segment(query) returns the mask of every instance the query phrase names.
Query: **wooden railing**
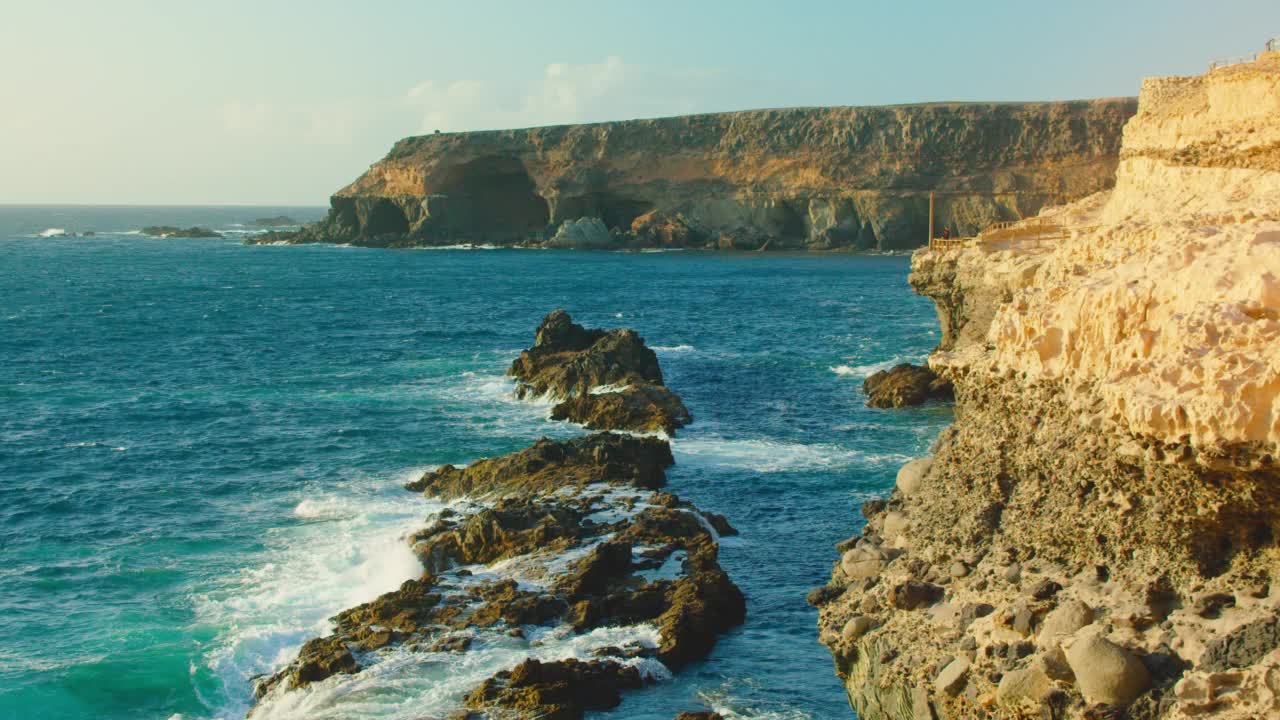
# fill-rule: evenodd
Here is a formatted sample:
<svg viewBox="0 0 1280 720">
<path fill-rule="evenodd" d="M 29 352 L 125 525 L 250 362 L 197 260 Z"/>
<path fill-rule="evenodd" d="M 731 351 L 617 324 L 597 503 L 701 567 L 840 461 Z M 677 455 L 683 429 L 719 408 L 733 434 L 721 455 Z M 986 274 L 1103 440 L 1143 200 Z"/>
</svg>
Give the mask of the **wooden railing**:
<svg viewBox="0 0 1280 720">
<path fill-rule="evenodd" d="M 1004 241 L 1012 243 L 1033 243 L 1037 245 L 1046 241 L 1062 240 L 1069 237 L 1071 230 L 1050 218 L 1033 218 L 1025 220 L 1002 221 L 992 224 L 973 237 L 942 238 L 938 237 L 930 239 L 929 246 L 931 250 L 942 252 L 959 249 L 975 242 L 988 243 Z"/>
<path fill-rule="evenodd" d="M 975 239 L 972 237 L 959 237 L 949 238 L 935 237 L 930 240 L 929 246 L 931 250 L 943 252 L 963 247 Z"/>
<path fill-rule="evenodd" d="M 1267 40 L 1261 53 L 1241 55 L 1212 61 L 1209 66 L 1210 71 L 1229 66 L 1251 62 L 1258 60 L 1261 54 L 1275 52 L 1280 50 L 1280 35 Z"/>
</svg>

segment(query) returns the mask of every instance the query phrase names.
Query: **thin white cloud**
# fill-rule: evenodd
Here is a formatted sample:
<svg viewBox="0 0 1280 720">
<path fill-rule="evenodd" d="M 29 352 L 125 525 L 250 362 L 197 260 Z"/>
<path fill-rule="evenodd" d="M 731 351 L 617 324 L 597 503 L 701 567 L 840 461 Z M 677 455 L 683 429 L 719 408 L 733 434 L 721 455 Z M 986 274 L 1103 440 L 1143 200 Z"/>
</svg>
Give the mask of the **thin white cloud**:
<svg viewBox="0 0 1280 720">
<path fill-rule="evenodd" d="M 421 132 L 496 129 L 680 114 L 694 111 L 705 96 L 713 89 L 720 72 L 706 69 L 674 70 L 627 64 L 620 57 L 611 56 L 598 63 L 576 64 L 558 62 L 547 65 L 541 75 L 523 84 L 507 87 L 475 80 L 461 80 L 444 84 L 429 79 L 406 91 L 404 104 L 421 112 Z"/>
</svg>

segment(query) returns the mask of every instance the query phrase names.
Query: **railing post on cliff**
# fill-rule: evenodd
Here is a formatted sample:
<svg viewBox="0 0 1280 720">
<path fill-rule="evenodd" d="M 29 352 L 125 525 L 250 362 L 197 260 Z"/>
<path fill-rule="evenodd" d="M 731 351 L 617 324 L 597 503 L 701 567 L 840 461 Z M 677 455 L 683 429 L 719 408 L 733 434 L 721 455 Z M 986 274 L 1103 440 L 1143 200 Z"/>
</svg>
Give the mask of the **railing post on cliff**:
<svg viewBox="0 0 1280 720">
<path fill-rule="evenodd" d="M 931 191 L 929 195 L 929 207 L 928 230 L 928 241 L 929 247 L 933 247 L 934 229 L 934 218 L 935 196 L 935 192 Z"/>
</svg>

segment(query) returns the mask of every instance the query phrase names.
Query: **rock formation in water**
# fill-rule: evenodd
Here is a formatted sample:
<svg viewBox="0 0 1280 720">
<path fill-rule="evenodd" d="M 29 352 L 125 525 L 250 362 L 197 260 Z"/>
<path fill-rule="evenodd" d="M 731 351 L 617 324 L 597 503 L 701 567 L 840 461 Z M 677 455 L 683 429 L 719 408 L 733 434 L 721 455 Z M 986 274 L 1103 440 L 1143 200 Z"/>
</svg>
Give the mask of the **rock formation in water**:
<svg viewBox="0 0 1280 720">
<path fill-rule="evenodd" d="M 950 382 L 944 378 L 940 377 L 928 367 L 902 363 L 888 370 L 879 371 L 866 378 L 863 384 L 863 391 L 868 397 L 867 406 L 878 408 L 899 408 L 920 405 L 929 400 L 949 400 L 954 398 Z"/>
<path fill-rule="evenodd" d="M 360 674 L 409 652 L 425 654 L 424 663 L 454 663 L 458 655 L 494 646 L 522 660 L 477 677 L 475 688 L 455 698 L 458 719 L 537 718 L 572 720 L 619 704 L 623 690 L 638 689 L 708 654 L 719 636 L 745 620 L 745 597 L 718 564 L 719 536 L 737 534 L 727 520 L 662 491 L 673 458 L 667 440 L 603 432 L 562 441 L 543 438 L 523 450 L 457 467 L 444 465 L 407 484 L 406 489 L 449 505 L 408 540 L 425 574 L 369 602 L 333 617 L 332 633 L 305 643 L 292 663 L 255 683 L 257 707 L 289 701 L 288 694 L 314 683 L 341 683 L 344 676 Z M 663 428 L 670 426 L 672 405 L 683 411 L 681 400 L 664 387 L 656 357 L 631 330 L 585 330 L 562 312 L 554 312 L 539 327 L 535 345 L 512 365 L 523 389 L 539 395 L 592 389 L 601 383 L 626 383 L 670 396 L 650 406 L 622 401 L 626 413 L 593 413 L 590 418 L 609 430 L 615 418 L 626 427 Z M 628 639 L 609 643 L 624 628 Z M 468 660 L 482 669 L 485 660 Z"/>
<path fill-rule="evenodd" d="M 590 429 L 612 429 L 645 432 L 661 431 L 670 434 L 693 420 L 679 397 L 666 388 L 656 355 L 633 330 L 588 330 L 573 322 L 568 313 L 558 309 L 545 317 L 536 334 L 534 346 L 522 352 L 510 367 L 509 374 L 518 379 L 518 397 L 547 397 L 560 401 L 552 408 L 552 418 L 578 422 Z"/>
<path fill-rule="evenodd" d="M 1135 110 L 1133 98 L 1053 103 L 983 103 L 764 110 L 513 130 L 439 134 L 406 138 L 352 184 L 334 194 L 327 219 L 294 233 L 268 233 L 248 241 L 267 243 L 328 242 L 400 247 L 466 243 L 568 247 L 708 247 L 750 249 L 889 249 L 918 247 L 928 238 L 928 191 L 938 190 L 936 226 L 967 235 L 996 221 L 1030 216 L 1046 205 L 1070 201 L 1111 186 L 1122 126 Z"/>
<path fill-rule="evenodd" d="M 867 720 L 939 718 L 1280 718 L 1280 473 L 1276 465 L 1280 410 L 1280 53 L 1268 53 L 1253 62 L 1214 70 L 1205 76 L 1148 80 L 1143 84 L 1138 113 L 1126 127 L 1115 189 L 1045 213 L 1046 221 L 1065 228 L 1059 240 L 1039 241 L 1031 224 L 957 250 L 916 252 L 909 282 L 936 302 L 944 336 L 929 365 L 955 385 L 955 423 L 939 436 L 931 456 L 904 465 L 889 500 L 866 503 L 863 534 L 842 542 L 830 583 L 809 596 L 820 609 L 820 640 L 830 648 L 854 709 Z"/>
<path fill-rule="evenodd" d="M 183 239 L 218 238 L 223 237 L 222 234 L 207 228 L 196 226 L 185 228 L 173 226 L 147 226 L 140 231 L 142 234 L 155 237 Z"/>
</svg>

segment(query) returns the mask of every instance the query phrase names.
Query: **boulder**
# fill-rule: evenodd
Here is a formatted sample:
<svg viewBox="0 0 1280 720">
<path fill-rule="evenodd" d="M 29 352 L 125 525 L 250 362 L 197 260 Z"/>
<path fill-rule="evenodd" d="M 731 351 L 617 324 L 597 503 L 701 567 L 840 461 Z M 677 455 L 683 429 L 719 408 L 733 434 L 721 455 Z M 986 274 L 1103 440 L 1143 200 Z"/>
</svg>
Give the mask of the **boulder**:
<svg viewBox="0 0 1280 720">
<path fill-rule="evenodd" d="M 942 599 L 944 592 L 943 587 L 916 580 L 907 580 L 890 588 L 889 597 L 890 604 L 899 609 L 912 610 L 935 604 Z"/>
<path fill-rule="evenodd" d="M 868 396 L 867 405 L 876 408 L 899 408 L 919 405 L 929 400 L 946 400 L 953 399 L 953 392 L 950 382 L 938 376 L 928 367 L 904 363 L 898 365 L 887 371 L 880 371 L 868 377 L 863 383 L 863 392 Z"/>
<path fill-rule="evenodd" d="M 340 637 L 332 635 L 313 639 L 304 644 L 299 652 L 297 660 L 284 670 L 256 684 L 254 691 L 256 697 L 260 698 L 282 682 L 286 682 L 285 688 L 297 689 L 322 680 L 337 674 L 353 674 L 361 669 L 349 649 Z"/>
<path fill-rule="evenodd" d="M 909 528 L 909 521 L 906 515 L 899 511 L 891 511 L 886 513 L 883 522 L 883 537 L 890 543 Z"/>
<path fill-rule="evenodd" d="M 498 710 L 510 711 L 519 717 L 536 717 L 548 720 L 579 720 L 587 711 L 611 709 L 621 703 L 621 690 L 642 688 L 644 683 L 638 669 L 611 660 L 587 662 L 569 659 L 545 663 L 531 657 L 511 670 L 500 672 L 467 695 L 464 702 L 468 708 L 479 711 Z"/>
<path fill-rule="evenodd" d="M 964 686 L 971 662 L 964 656 L 957 656 L 942 669 L 935 679 L 934 684 L 936 691 L 942 694 L 953 696 L 957 694 Z"/>
<path fill-rule="evenodd" d="M 546 246 L 554 248 L 567 249 L 614 249 L 617 244 L 604 222 L 599 217 L 586 217 L 564 222 L 552 237 L 545 242 Z"/>
<path fill-rule="evenodd" d="M 1056 645 L 1072 635 L 1077 631 L 1093 622 L 1094 613 L 1091 607 L 1077 599 L 1070 599 L 1062 603 L 1047 615 L 1041 625 L 1038 637 L 1038 644 L 1044 647 L 1050 647 Z"/>
<path fill-rule="evenodd" d="M 855 615 L 845 623 L 842 629 L 841 638 L 847 642 L 853 642 L 860 638 L 870 629 L 872 624 L 870 619 L 864 615 Z"/>
<path fill-rule="evenodd" d="M 909 497 L 915 494 L 922 485 L 924 477 L 933 464 L 933 457 L 925 457 L 913 460 L 903 465 L 898 472 L 896 478 L 896 488 L 905 496 Z"/>
<path fill-rule="evenodd" d="M 841 559 L 841 566 L 847 577 L 855 580 L 879 575 L 886 565 L 886 555 L 876 547 L 856 547 L 844 553 Z"/>
<path fill-rule="evenodd" d="M 996 691 L 996 699 L 999 704 L 1009 706 L 1018 706 L 1024 704 L 1038 706 L 1053 689 L 1053 684 L 1040 663 L 1033 661 L 1029 666 L 1008 672 L 1001 679 Z"/>
<path fill-rule="evenodd" d="M 1088 702 L 1112 705 L 1128 705 L 1151 686 L 1151 679 L 1147 668 L 1134 654 L 1097 633 L 1088 633 L 1075 639 L 1065 650 L 1067 662 L 1075 676 L 1077 685 Z"/>
<path fill-rule="evenodd" d="M 630 229 L 634 245 L 642 247 L 685 247 L 705 242 L 704 238 L 690 227 L 683 214 L 678 213 L 672 214 L 651 211 L 635 218 L 632 223 Z"/>
</svg>

